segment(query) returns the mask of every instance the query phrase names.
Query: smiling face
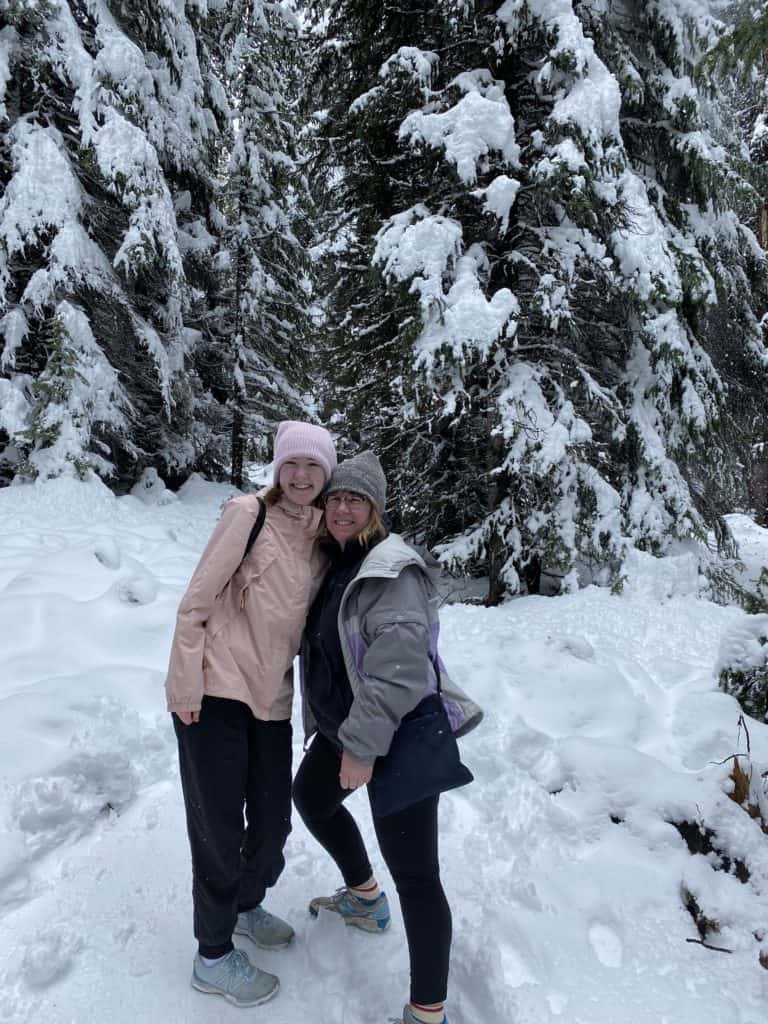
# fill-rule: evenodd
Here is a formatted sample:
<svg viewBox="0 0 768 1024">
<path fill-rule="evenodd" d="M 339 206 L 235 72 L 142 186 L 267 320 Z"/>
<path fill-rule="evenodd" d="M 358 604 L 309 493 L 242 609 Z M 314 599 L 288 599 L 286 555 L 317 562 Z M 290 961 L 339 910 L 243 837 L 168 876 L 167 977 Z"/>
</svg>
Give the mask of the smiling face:
<svg viewBox="0 0 768 1024">
<path fill-rule="evenodd" d="M 279 472 L 279 485 L 286 497 L 297 505 L 306 506 L 310 505 L 320 493 L 325 482 L 325 473 L 323 467 L 317 462 L 311 459 L 298 457 L 285 461 L 282 465 Z"/>
<path fill-rule="evenodd" d="M 325 505 L 325 524 L 330 535 L 343 547 L 347 541 L 351 540 L 358 536 L 368 523 L 371 517 L 372 507 L 369 499 L 357 493 L 348 491 L 335 491 L 326 498 Z"/>
</svg>

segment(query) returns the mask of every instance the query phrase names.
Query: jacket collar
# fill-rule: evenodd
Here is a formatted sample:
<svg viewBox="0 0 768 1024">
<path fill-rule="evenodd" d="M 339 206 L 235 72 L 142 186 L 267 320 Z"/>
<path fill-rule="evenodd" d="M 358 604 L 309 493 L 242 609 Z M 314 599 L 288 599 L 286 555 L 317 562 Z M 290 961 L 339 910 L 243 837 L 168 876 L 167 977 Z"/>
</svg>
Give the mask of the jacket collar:
<svg viewBox="0 0 768 1024">
<path fill-rule="evenodd" d="M 428 564 L 419 552 L 409 544 L 398 534 L 391 533 L 371 550 L 363 561 L 356 579 L 372 577 L 395 578 L 409 565 L 415 565 L 431 576 L 434 571 L 434 566 Z"/>
<path fill-rule="evenodd" d="M 275 507 L 281 510 L 281 512 L 290 518 L 301 522 L 308 527 L 312 526 L 315 520 L 319 520 L 321 511 L 314 506 L 302 506 L 294 503 L 283 494 L 277 502 Z"/>
</svg>

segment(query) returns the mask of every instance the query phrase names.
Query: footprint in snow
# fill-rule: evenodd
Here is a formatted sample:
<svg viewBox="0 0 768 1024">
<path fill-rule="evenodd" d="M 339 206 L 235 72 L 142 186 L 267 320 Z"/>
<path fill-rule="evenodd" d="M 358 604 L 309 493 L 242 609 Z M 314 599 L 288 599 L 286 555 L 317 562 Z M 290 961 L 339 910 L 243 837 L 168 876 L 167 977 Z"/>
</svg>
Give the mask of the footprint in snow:
<svg viewBox="0 0 768 1024">
<path fill-rule="evenodd" d="M 74 958 L 81 948 L 81 941 L 63 929 L 53 929 L 37 936 L 27 947 L 22 962 L 22 975 L 31 988 L 37 989 L 46 987 L 65 975 L 71 969 Z"/>
<path fill-rule="evenodd" d="M 592 644 L 584 638 L 572 636 L 566 636 L 560 639 L 559 646 L 559 650 L 569 653 L 574 657 L 583 661 L 590 661 L 594 660 L 595 653 Z"/>
<path fill-rule="evenodd" d="M 621 968 L 623 960 L 623 944 L 620 938 L 613 929 L 600 923 L 593 923 L 589 930 L 589 939 L 594 953 L 597 958 L 604 966 L 612 968 Z"/>
<path fill-rule="evenodd" d="M 125 603 L 140 605 L 152 603 L 157 596 L 158 586 L 156 579 L 149 573 L 138 573 L 118 581 L 115 587 L 118 598 Z"/>
<path fill-rule="evenodd" d="M 106 538 L 98 542 L 94 549 L 94 554 L 97 560 L 106 568 L 112 570 L 116 570 L 120 568 L 122 558 L 120 548 L 114 539 L 110 538 Z"/>
</svg>

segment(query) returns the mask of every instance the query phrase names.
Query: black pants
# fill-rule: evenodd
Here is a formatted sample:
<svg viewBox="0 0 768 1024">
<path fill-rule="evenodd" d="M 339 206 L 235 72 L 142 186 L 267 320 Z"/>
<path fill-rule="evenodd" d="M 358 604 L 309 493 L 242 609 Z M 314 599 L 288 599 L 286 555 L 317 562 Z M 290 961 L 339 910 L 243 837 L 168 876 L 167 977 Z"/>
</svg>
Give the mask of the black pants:
<svg viewBox="0 0 768 1024">
<path fill-rule="evenodd" d="M 290 830 L 292 734 L 290 721 L 259 721 L 241 701 L 206 696 L 203 700 L 199 723 L 186 726 L 172 715 L 178 741 L 180 770 L 192 857 L 193 877 L 194 931 L 202 956 L 217 957 L 233 949 L 232 936 L 238 913 L 252 908 L 262 902 L 267 888 L 275 884 L 284 867 L 283 849 Z"/>
<path fill-rule="evenodd" d="M 446 999 L 452 927 L 451 913 L 440 879 L 438 855 L 438 796 L 420 802 L 394 814 L 379 818 L 372 817 L 381 852 L 395 884 L 401 905 L 410 958 L 412 1001 L 429 1005 Z M 372 869 L 357 825 L 342 803 L 350 793 L 339 785 L 340 754 L 326 738 L 317 734 L 301 763 L 293 785 L 294 803 L 306 826 L 338 865 L 346 886 L 360 886 L 372 876 Z"/>
</svg>

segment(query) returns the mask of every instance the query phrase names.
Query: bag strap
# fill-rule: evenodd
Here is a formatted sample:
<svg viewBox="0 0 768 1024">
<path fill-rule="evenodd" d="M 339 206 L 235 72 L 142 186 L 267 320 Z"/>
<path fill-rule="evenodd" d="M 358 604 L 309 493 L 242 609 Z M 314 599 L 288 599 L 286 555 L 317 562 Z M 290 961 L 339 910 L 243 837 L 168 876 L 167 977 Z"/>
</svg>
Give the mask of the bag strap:
<svg viewBox="0 0 768 1024">
<path fill-rule="evenodd" d="M 250 532 L 243 555 L 243 562 L 248 555 L 264 524 L 266 516 L 266 506 L 263 500 L 257 499 L 259 503 L 259 510 L 254 524 Z"/>
<path fill-rule="evenodd" d="M 430 658 L 431 663 L 436 676 L 437 688 L 437 693 L 439 696 L 442 692 L 442 684 L 440 667 L 439 662 L 439 655 L 436 650 L 434 658 Z"/>
</svg>

